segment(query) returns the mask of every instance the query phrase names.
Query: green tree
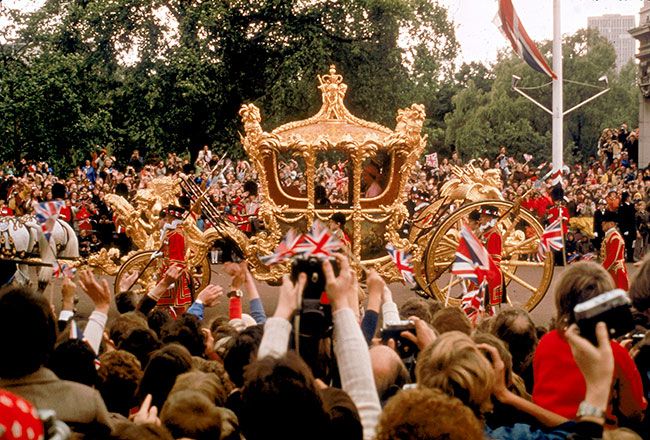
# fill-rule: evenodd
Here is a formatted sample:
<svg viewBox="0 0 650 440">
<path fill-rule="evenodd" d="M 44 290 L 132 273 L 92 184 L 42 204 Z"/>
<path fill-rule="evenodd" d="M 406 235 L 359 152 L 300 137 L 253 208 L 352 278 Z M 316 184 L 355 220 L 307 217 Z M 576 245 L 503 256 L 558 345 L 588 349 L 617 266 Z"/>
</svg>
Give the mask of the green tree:
<svg viewBox="0 0 650 440">
<path fill-rule="evenodd" d="M 2 133 L 14 133 L 12 140 L 5 136 L 0 141 L 3 152 L 10 158 L 22 151 L 48 159 L 63 157 L 74 163 L 98 145 L 108 146 L 120 156 L 137 147 L 146 153 L 161 154 L 170 151 L 196 150 L 206 143 L 221 151 L 240 152 L 238 110 L 244 102 L 254 102 L 261 108 L 266 128 L 314 113 L 320 104 L 315 76 L 326 72 L 330 64 L 336 64 L 349 86 L 348 106 L 358 116 L 394 127 L 396 109 L 418 101 L 437 109 L 427 122 L 426 131 L 440 130 L 450 90 L 444 86 L 451 77 L 458 45 L 446 9 L 435 0 L 343 0 L 335 2 L 305 2 L 297 0 L 206 1 L 188 0 L 47 0 L 39 10 L 16 19 L 22 27 L 16 40 L 25 50 L 8 56 L 0 75 Z M 48 93 L 35 96 L 46 85 Z M 78 157 L 67 154 L 73 148 Z"/>
<path fill-rule="evenodd" d="M 474 80 L 453 99 L 453 111 L 446 116 L 446 142 L 455 146 L 465 158 L 483 156 L 494 157 L 500 145 L 508 147 L 510 153 L 520 156 L 524 153 L 532 154 L 540 160 L 548 160 L 551 156 L 551 116 L 512 90 L 512 75 L 520 76 L 519 86 L 546 107 L 551 108 L 552 96 L 550 78 L 534 71 L 510 51 L 501 53 L 490 71 L 492 81 L 479 89 Z M 638 122 L 638 89 L 634 83 L 635 69 L 633 63 L 627 66 L 617 75 L 614 69 L 615 55 L 613 47 L 602 37 L 592 30 L 581 30 L 563 40 L 564 80 L 564 108 L 568 109 L 591 96 L 606 85 L 598 80 L 604 74 L 609 75 L 611 91 L 565 116 L 564 139 L 569 148 L 565 148 L 565 160 L 585 159 L 590 154 L 594 154 L 597 141 L 603 128 L 619 126 L 623 121 L 634 127 Z M 539 45 L 541 52 L 550 60 L 551 41 Z M 462 80 L 464 71 L 471 72 L 469 67 L 457 74 Z"/>
</svg>

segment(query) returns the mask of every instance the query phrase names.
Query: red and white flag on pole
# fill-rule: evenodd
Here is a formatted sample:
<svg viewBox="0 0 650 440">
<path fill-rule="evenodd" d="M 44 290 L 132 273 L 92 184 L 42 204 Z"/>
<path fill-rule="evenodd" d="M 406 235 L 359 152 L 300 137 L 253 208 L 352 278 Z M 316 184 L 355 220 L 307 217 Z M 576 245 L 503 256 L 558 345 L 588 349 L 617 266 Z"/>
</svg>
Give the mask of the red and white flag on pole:
<svg viewBox="0 0 650 440">
<path fill-rule="evenodd" d="M 512 4 L 512 0 L 499 0 L 499 9 L 497 19 L 500 23 L 497 23 L 502 32 L 510 42 L 515 53 L 534 69 L 539 72 L 547 75 L 553 79 L 557 77 L 525 30 Z"/>
</svg>

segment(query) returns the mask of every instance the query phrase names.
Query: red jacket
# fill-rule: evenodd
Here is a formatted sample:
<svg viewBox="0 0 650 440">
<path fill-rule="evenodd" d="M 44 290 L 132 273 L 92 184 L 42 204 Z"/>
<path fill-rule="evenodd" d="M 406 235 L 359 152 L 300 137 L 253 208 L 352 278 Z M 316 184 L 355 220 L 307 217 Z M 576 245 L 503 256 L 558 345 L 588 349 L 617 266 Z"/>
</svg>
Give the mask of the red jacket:
<svg viewBox="0 0 650 440">
<path fill-rule="evenodd" d="M 569 345 L 556 329 L 543 336 L 534 354 L 533 366 L 534 376 L 533 402 L 568 419 L 574 419 L 579 405 L 585 397 L 586 385 L 582 374 L 574 360 Z M 613 340 L 611 344 L 615 362 L 615 366 L 613 387 L 618 387 L 618 393 L 619 411 L 627 417 L 642 412 L 647 404 L 643 396 L 643 388 L 640 375 L 633 361 L 626 350 Z M 611 418 L 611 396 L 608 410 Z"/>
<path fill-rule="evenodd" d="M 554 222 L 559 216 L 561 211 L 562 219 L 562 225 L 563 233 L 566 237 L 567 231 L 568 233 L 569 214 L 568 210 L 565 206 L 561 206 L 561 210 L 559 206 L 552 206 L 548 211 L 548 216 L 547 214 L 549 224 Z"/>
<path fill-rule="evenodd" d="M 172 265 L 180 265 L 183 269 L 187 269 L 185 259 L 185 244 L 184 231 L 182 225 L 178 225 L 175 229 L 167 230 L 163 238 L 163 244 L 162 248 L 163 256 L 162 264 L 159 275 L 161 280 L 168 267 Z M 183 313 L 188 306 L 193 302 L 191 291 L 189 284 L 188 272 L 186 270 L 181 277 L 174 283 L 174 287 L 169 289 L 162 295 L 158 301 L 158 306 L 169 306 L 175 309 L 178 314 Z"/>
<path fill-rule="evenodd" d="M 601 246 L 601 257 L 603 266 L 611 275 L 618 289 L 629 290 L 629 282 L 625 260 L 625 244 L 623 239 L 619 232 L 615 229 L 611 229 L 605 232 L 605 237 Z"/>
</svg>

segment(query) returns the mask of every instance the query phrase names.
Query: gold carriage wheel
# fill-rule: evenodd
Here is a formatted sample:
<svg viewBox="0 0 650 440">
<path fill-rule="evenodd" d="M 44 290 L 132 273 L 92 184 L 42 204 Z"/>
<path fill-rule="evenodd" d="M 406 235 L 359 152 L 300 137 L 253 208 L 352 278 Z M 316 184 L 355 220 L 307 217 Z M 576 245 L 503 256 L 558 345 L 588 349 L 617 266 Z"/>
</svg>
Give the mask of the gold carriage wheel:
<svg viewBox="0 0 650 440">
<path fill-rule="evenodd" d="M 434 232 L 425 248 L 419 265 L 415 269 L 419 272 L 416 277 L 427 294 L 451 305 L 459 306 L 463 290 L 463 281 L 453 276 L 450 271 L 457 245 L 461 226 L 471 212 L 484 205 L 492 205 L 499 209 L 501 215 L 508 212 L 498 223 L 503 237 L 503 249 L 501 266 L 506 283 L 509 304 L 519 306 L 529 311 L 533 310 L 543 298 L 550 284 L 553 273 L 553 257 L 550 253 L 542 263 L 536 260 L 538 241 L 544 229 L 531 213 L 525 209 L 511 210 L 513 203 L 506 201 L 483 201 L 464 205 L 447 217 Z"/>
<path fill-rule="evenodd" d="M 193 276 L 195 288 L 195 296 L 209 284 L 212 275 L 210 262 L 207 256 L 201 260 L 201 264 L 199 266 L 195 266 Z"/>
<path fill-rule="evenodd" d="M 142 251 L 134 255 L 125 262 L 120 268 L 116 276 L 114 290 L 117 295 L 119 292 L 119 285 L 122 278 L 126 277 L 129 272 L 134 271 L 141 272 L 147 267 L 132 289 L 135 293 L 144 294 L 154 287 L 158 280 L 159 262 L 154 260 L 148 267 L 147 265 L 154 251 Z M 193 269 L 194 294 L 196 295 L 210 283 L 211 275 L 211 267 L 207 256 L 201 260 L 201 264 Z"/>
<path fill-rule="evenodd" d="M 135 254 L 126 261 L 120 268 L 115 278 L 114 291 L 116 295 L 119 293 L 119 286 L 122 279 L 127 276 L 130 272 L 135 271 L 139 273 L 143 271 L 146 266 L 147 268 L 143 273 L 133 286 L 131 290 L 139 294 L 144 294 L 154 287 L 157 282 L 158 272 L 159 267 L 157 261 L 154 261 L 147 267 L 148 264 L 154 251 L 142 251 Z"/>
</svg>

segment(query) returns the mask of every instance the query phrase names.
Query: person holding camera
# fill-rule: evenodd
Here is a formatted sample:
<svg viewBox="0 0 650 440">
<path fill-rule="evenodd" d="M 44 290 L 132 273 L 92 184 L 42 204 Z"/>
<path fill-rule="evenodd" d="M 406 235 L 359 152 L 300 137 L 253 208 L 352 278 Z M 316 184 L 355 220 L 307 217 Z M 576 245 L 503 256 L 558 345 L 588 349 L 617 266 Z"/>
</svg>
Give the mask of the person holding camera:
<svg viewBox="0 0 650 440">
<path fill-rule="evenodd" d="M 604 233 L 604 238 L 601 247 L 601 258 L 603 263 L 603 267 L 608 271 L 615 283 L 617 288 L 627 291 L 629 288 L 629 282 L 627 270 L 625 263 L 625 252 L 626 248 L 624 239 L 618 231 L 616 227 L 617 216 L 614 212 L 608 211 L 603 216 L 602 222 Z"/>
<path fill-rule="evenodd" d="M 332 311 L 333 337 L 333 346 L 341 382 L 341 387 L 349 396 L 357 408 L 363 430 L 363 438 L 367 440 L 373 439 L 381 408 L 374 381 L 368 348 L 354 311 L 357 306 L 355 293 L 358 288 L 356 274 L 351 267 L 347 257 L 337 254 L 335 259 L 339 269 L 337 276 L 329 259 L 322 262 L 322 273 L 325 279 L 325 289 Z M 291 321 L 297 311 L 302 307 L 303 293 L 309 291 L 308 281 L 314 277 L 309 277 L 303 271 L 297 274 L 295 285 L 288 276 L 284 276 L 275 314 L 266 321 L 262 340 L 257 355 L 258 362 L 268 362 L 265 358 L 275 358 L 275 363 L 283 364 L 292 358 L 287 353 L 292 327 Z M 322 433 L 318 433 L 297 421 L 289 426 L 277 422 L 277 417 L 273 426 L 265 426 L 265 438 L 296 438 L 322 438 Z M 266 408 L 264 418 L 268 420 L 270 412 L 277 413 L 282 418 L 286 412 L 286 408 Z M 248 432 L 244 426 L 244 433 L 247 438 L 258 438 L 254 432 Z M 247 394 L 247 386 L 244 385 L 243 395 Z M 255 371 L 254 362 L 250 368 Z M 298 432 L 302 429 L 309 429 L 308 431 Z M 293 329 L 299 333 L 301 329 Z M 330 425 L 328 429 L 334 428 Z"/>
<path fill-rule="evenodd" d="M 571 265 L 561 276 L 555 288 L 556 328 L 542 337 L 536 350 L 533 361 L 534 383 L 532 398 L 535 403 L 566 418 L 572 418 L 581 407 L 581 403 L 585 398 L 585 384 L 579 367 L 574 360 L 568 339 L 566 328 L 578 323 L 574 309 L 578 305 L 616 288 L 612 278 L 602 266 L 592 262 L 579 262 Z M 619 423 L 639 418 L 646 406 L 640 375 L 627 351 L 615 341 L 610 341 L 615 364 L 614 385 L 610 390 L 607 419 Z"/>
</svg>

